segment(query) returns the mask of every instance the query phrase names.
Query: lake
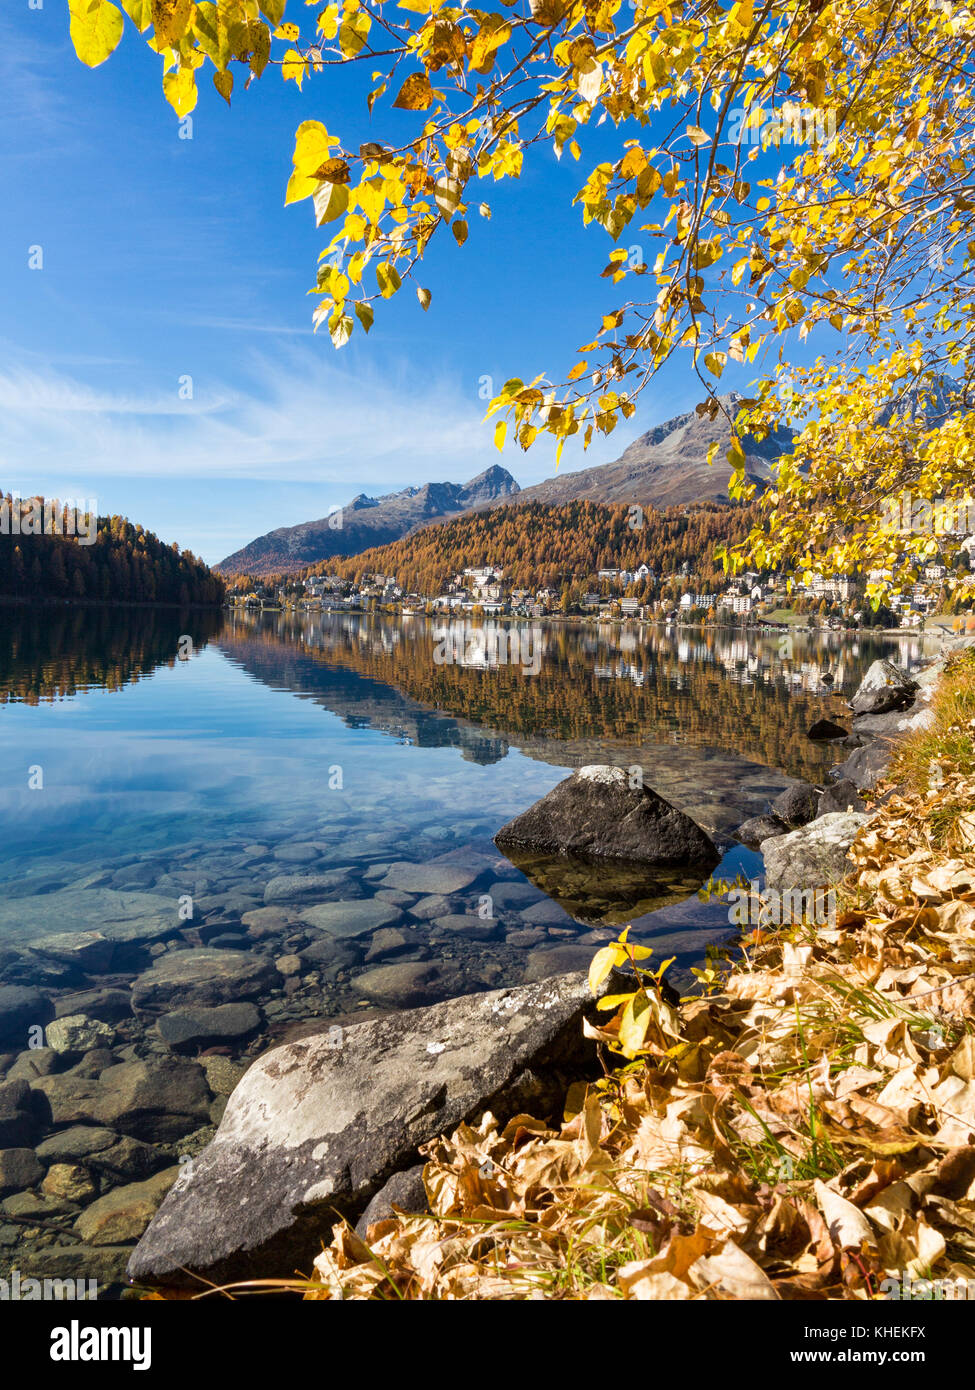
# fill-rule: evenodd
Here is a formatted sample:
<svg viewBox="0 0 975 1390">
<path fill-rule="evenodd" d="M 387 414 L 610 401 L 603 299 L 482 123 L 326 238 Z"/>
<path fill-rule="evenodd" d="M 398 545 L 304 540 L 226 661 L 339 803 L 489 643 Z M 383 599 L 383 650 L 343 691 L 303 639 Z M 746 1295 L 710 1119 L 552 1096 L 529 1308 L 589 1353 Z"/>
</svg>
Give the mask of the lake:
<svg viewBox="0 0 975 1390">
<path fill-rule="evenodd" d="M 178 911 L 183 942 L 288 956 L 311 952 L 260 1001 L 273 1037 L 301 1020 L 330 1018 L 508 984 L 585 964 L 610 923 L 627 918 L 577 894 L 568 913 L 509 864 L 491 843 L 497 830 L 578 766 L 595 762 L 642 768 L 645 781 L 711 831 L 725 853 L 717 877 L 758 874 L 760 857 L 733 842 L 730 832 L 796 776 L 821 780 L 836 753 L 804 736 L 823 714 L 839 718 L 870 660 L 888 654 L 910 666 L 921 655 L 918 640 L 820 633 L 795 636 L 787 653 L 780 635 L 631 625 L 537 624 L 514 662 L 470 625 L 445 661 L 441 636 L 430 620 L 334 613 L 188 614 L 161 609 L 2 608 L 1 670 L 0 959 L 14 952 L 3 979 L 27 979 L 22 951 L 37 938 L 129 917 L 136 922 Z M 679 982 L 709 943 L 729 936 L 726 907 L 698 899 L 690 882 L 653 882 L 635 905 L 634 934 L 677 961 Z M 316 903 L 355 903 L 357 928 L 337 933 L 301 920 Z M 333 876 L 311 894 L 287 879 Z"/>
</svg>

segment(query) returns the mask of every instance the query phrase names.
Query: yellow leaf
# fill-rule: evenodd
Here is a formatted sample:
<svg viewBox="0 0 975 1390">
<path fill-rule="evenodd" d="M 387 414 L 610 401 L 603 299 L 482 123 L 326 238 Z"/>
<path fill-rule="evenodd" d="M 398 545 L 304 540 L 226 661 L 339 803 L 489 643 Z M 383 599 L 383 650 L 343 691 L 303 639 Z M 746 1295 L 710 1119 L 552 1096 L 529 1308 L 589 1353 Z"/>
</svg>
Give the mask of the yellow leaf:
<svg viewBox="0 0 975 1390">
<path fill-rule="evenodd" d="M 416 290 L 417 296 L 422 308 L 426 311 L 429 307 L 432 298 L 430 290 L 418 286 Z"/>
<path fill-rule="evenodd" d="M 107 0 L 70 0 L 69 9 L 70 20 L 69 33 L 78 57 L 84 64 L 92 68 L 104 62 L 114 51 L 122 36 L 124 21 L 121 11 Z"/>
<path fill-rule="evenodd" d="M 499 451 L 503 450 L 506 435 L 507 423 L 504 419 L 497 422 L 494 433 L 494 440 L 495 446 Z"/>
<path fill-rule="evenodd" d="M 151 0 L 151 14 L 156 39 L 161 45 L 175 48 L 188 29 L 193 13 L 193 0 Z"/>
<path fill-rule="evenodd" d="M 298 50 L 291 48 L 285 54 L 282 63 L 282 76 L 284 81 L 295 80 L 300 90 L 305 73 L 305 59 Z"/>
<path fill-rule="evenodd" d="M 223 97 L 229 106 L 231 103 L 231 96 L 233 88 L 234 77 L 232 72 L 228 71 L 216 71 L 213 76 L 214 85 L 219 94 Z"/>
<path fill-rule="evenodd" d="M 694 125 L 689 125 L 686 129 L 686 133 L 694 145 L 698 147 L 710 143 L 711 137 L 701 127 Z"/>
<path fill-rule="evenodd" d="M 163 79 L 163 93 L 178 117 L 182 118 L 195 108 L 198 96 L 193 69 L 181 67 L 174 72 L 165 75 Z"/>
<path fill-rule="evenodd" d="M 405 80 L 393 104 L 395 108 L 410 110 L 425 110 L 430 106 L 434 98 L 434 93 L 428 78 L 425 72 L 410 74 Z"/>
<path fill-rule="evenodd" d="M 372 308 L 367 302 L 364 301 L 355 303 L 355 313 L 367 334 L 373 323 L 374 315 Z"/>
<path fill-rule="evenodd" d="M 323 182 L 318 185 L 313 195 L 313 200 L 316 217 L 316 225 L 321 226 L 334 221 L 346 211 L 349 205 L 349 190 L 345 185 Z"/>
<path fill-rule="evenodd" d="M 588 979 L 590 989 L 594 994 L 599 986 L 607 977 L 613 968 L 621 964 L 622 954 L 618 947 L 614 945 L 609 945 L 598 950 L 590 965 Z M 501 421 L 496 428 L 494 443 L 498 444 L 498 429 L 503 431 L 505 422 Z"/>
</svg>

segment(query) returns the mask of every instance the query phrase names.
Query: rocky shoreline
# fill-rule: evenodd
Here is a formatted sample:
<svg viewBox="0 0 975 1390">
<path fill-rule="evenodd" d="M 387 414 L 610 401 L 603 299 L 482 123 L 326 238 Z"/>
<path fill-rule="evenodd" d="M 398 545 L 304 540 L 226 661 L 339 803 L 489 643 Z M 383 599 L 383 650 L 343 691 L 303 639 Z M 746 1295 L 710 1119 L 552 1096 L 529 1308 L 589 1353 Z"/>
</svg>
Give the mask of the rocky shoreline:
<svg viewBox="0 0 975 1390">
<path fill-rule="evenodd" d="M 119 1296 L 130 1277 L 176 1282 L 182 1267 L 223 1279 L 293 1271 L 313 1231 L 326 1238 L 334 1214 L 377 1220 L 391 1201 L 419 1203 L 417 1145 L 489 1105 L 500 1115 L 543 1110 L 565 1084 L 595 1067 L 595 1048 L 582 1037 L 581 1018 L 592 1002 L 582 973 L 605 936 L 545 897 L 500 852 L 465 848 L 390 860 L 388 838 L 378 833 L 342 866 L 319 869 L 333 842 L 295 837 L 274 847 L 245 842 L 175 865 L 136 859 L 79 880 L 30 885 L 34 896 L 8 894 L 0 910 L 0 1209 L 0 1276 L 97 1279 L 101 1297 Z M 811 873 L 810 863 L 839 865 L 863 818 L 861 792 L 875 783 L 893 740 L 922 719 L 936 665 L 886 710 L 856 711 L 836 786 L 823 789 L 792 781 L 738 836 L 763 846 L 770 882 Z M 193 921 L 174 920 L 173 900 L 190 891 Z M 52 930 L 37 932 L 37 903 Z"/>
</svg>

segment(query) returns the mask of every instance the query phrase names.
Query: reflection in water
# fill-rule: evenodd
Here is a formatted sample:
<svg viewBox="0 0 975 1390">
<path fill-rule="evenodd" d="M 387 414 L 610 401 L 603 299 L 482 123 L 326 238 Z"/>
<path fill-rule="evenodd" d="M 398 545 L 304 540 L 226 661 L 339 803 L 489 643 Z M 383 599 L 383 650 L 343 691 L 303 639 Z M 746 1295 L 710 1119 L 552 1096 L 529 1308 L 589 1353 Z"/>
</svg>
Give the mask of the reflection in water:
<svg viewBox="0 0 975 1390">
<path fill-rule="evenodd" d="M 91 689 L 119 690 L 165 664 L 172 665 L 183 652 L 188 654 L 187 637 L 194 651 L 202 648 L 222 629 L 222 614 L 216 610 L 199 609 L 180 611 L 172 608 L 27 606 L 0 605 L 0 703 L 15 701 L 31 704 L 72 697 Z"/>
<path fill-rule="evenodd" d="M 683 901 L 700 888 L 702 876 L 700 870 L 650 869 L 645 865 L 616 860 L 589 860 L 576 856 L 541 854 L 508 846 L 502 851 L 528 880 L 554 901 L 573 919 L 586 924 L 611 926 L 627 923 L 670 905 Z"/>
<path fill-rule="evenodd" d="M 514 746 L 528 755 L 572 767 L 596 761 L 622 763 L 633 749 L 669 746 L 728 750 L 796 777 L 819 778 L 835 758 L 830 748 L 808 742 L 806 731 L 819 717 L 848 718 L 845 704 L 872 660 L 886 654 L 908 665 L 917 661 L 921 650 L 918 637 L 891 639 L 833 633 L 795 634 L 785 658 L 780 636 L 723 629 L 691 633 L 647 626 L 551 624 L 541 627 L 538 674 L 528 674 L 520 663 L 485 667 L 437 663 L 440 628 L 424 618 L 394 620 L 339 613 L 302 613 L 232 614 L 219 638 L 220 647 L 260 680 L 306 694 L 318 692 L 323 703 L 353 724 L 363 720 L 423 747 L 432 743 L 459 746 L 474 761 L 492 761 Z M 362 676 L 369 685 L 342 678 Z"/>
</svg>

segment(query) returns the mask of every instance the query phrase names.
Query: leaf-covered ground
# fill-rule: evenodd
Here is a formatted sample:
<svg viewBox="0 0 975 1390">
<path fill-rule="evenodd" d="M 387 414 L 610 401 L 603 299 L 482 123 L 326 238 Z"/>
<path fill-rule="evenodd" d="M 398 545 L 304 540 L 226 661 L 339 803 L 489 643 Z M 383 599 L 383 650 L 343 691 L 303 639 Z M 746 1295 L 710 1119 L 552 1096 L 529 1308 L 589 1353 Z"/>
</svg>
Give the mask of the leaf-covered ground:
<svg viewBox="0 0 975 1390">
<path fill-rule="evenodd" d="M 597 1084 L 572 1087 L 560 1129 L 522 1115 L 500 1128 L 490 1114 L 426 1145 L 424 1178 L 432 1215 L 391 1219 L 369 1227 L 368 1244 L 343 1224 L 317 1259 L 308 1298 L 453 1299 L 853 1299 L 963 1296 L 975 1274 L 975 780 L 971 775 L 975 661 L 967 654 L 950 663 L 934 701 L 936 725 L 907 746 L 893 769 L 900 784 L 859 835 L 834 927 L 801 926 L 750 936 L 710 994 L 655 1008 L 641 1055 Z"/>
</svg>

